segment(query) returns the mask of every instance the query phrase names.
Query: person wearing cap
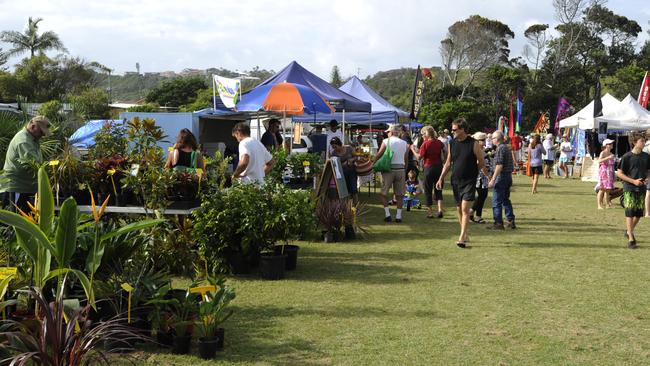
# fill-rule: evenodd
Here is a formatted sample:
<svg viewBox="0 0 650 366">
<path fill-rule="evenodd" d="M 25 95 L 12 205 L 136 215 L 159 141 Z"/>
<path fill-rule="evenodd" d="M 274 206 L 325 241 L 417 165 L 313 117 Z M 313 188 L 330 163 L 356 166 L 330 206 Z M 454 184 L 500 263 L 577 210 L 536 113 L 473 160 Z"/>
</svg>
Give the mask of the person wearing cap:
<svg viewBox="0 0 650 366">
<path fill-rule="evenodd" d="M 630 144 L 633 148 L 622 157 L 618 169 L 616 173 L 617 177 L 623 181 L 623 204 L 625 209 L 626 227 L 625 236 L 628 241 L 628 248 L 633 249 L 637 248 L 637 243 L 634 234 L 634 230 L 640 219 L 644 214 L 644 204 L 646 187 L 646 183 L 650 174 L 650 155 L 642 151 L 646 140 L 644 134 L 636 132 L 632 132 L 629 137 Z"/>
<path fill-rule="evenodd" d="M 564 135 L 561 140 L 560 149 L 560 155 L 559 160 L 560 164 L 560 168 L 564 173 L 564 177 L 565 179 L 569 178 L 567 163 L 571 160 L 572 156 L 573 148 L 571 144 Z"/>
<path fill-rule="evenodd" d="M 598 162 L 599 166 L 598 168 L 599 180 L 598 186 L 600 187 L 597 195 L 597 205 L 598 209 L 611 208 L 610 193 L 613 188 L 614 190 L 615 176 L 615 156 L 612 151 L 614 141 L 610 139 L 605 139 L 603 142 L 603 148 L 599 156 Z"/>
<path fill-rule="evenodd" d="M 479 171 L 483 172 L 484 175 L 488 175 L 484 161 L 484 154 L 480 144 L 467 134 L 468 124 L 464 118 L 458 118 L 452 122 L 452 133 L 454 134 L 441 175 L 436 184 L 436 189 L 442 189 L 445 177 L 453 165 L 453 170 L 451 178 L 452 191 L 456 202 L 460 229 L 459 239 L 455 244 L 461 248 L 466 248 L 466 243 L 469 239 L 468 232 L 470 209 L 475 198 L 476 184 Z"/>
<path fill-rule="evenodd" d="M 382 177 L 382 184 L 380 196 L 385 212 L 385 222 L 391 222 L 392 218 L 388 204 L 388 194 L 392 186 L 392 188 L 396 199 L 397 209 L 395 220 L 398 223 L 402 222 L 402 214 L 403 198 L 405 191 L 406 178 L 405 169 L 408 164 L 407 143 L 399 137 L 401 128 L 397 125 L 392 125 L 386 131 L 388 137 L 384 139 L 373 161 L 379 160 L 386 150 L 388 145 L 393 154 L 390 171 L 381 173 Z"/>
<path fill-rule="evenodd" d="M 339 124 L 337 120 L 333 119 L 329 122 L 329 128 L 326 132 L 327 137 L 326 141 L 327 151 L 327 157 L 328 159 L 330 155 L 331 156 L 333 148 L 332 149 L 331 142 L 330 144 L 332 138 L 337 137 L 343 142 L 344 140 L 343 135 L 339 128 Z"/>
<path fill-rule="evenodd" d="M 552 168 L 554 164 L 555 156 L 555 145 L 553 140 L 554 138 L 553 134 L 548 133 L 545 138 L 542 144 L 543 150 L 542 155 L 543 165 L 543 171 L 545 179 L 551 179 L 550 173 Z"/>
<path fill-rule="evenodd" d="M 12 210 L 14 205 L 25 212 L 29 211 L 28 202 L 33 203 L 35 195 L 38 189 L 37 178 L 37 169 L 34 167 L 43 163 L 43 158 L 39 142 L 41 138 L 51 135 L 50 127 L 51 127 L 50 121 L 44 116 L 37 116 L 32 118 L 26 127 L 21 129 L 11 140 L 8 147 L 4 164 L 2 182 L 0 182 L 0 191 L 3 197 L 3 205 L 8 206 Z"/>
<path fill-rule="evenodd" d="M 505 211 L 505 215 L 507 220 L 506 227 L 510 229 L 516 229 L 514 212 L 510 197 L 510 190 L 512 186 L 512 173 L 514 170 L 514 163 L 511 150 L 505 142 L 503 132 L 499 131 L 494 131 L 492 138 L 494 143 L 497 147 L 495 152 L 493 161 L 494 171 L 487 187 L 493 187 L 492 203 L 494 224 L 487 229 L 504 230 L 503 211 Z"/>
</svg>

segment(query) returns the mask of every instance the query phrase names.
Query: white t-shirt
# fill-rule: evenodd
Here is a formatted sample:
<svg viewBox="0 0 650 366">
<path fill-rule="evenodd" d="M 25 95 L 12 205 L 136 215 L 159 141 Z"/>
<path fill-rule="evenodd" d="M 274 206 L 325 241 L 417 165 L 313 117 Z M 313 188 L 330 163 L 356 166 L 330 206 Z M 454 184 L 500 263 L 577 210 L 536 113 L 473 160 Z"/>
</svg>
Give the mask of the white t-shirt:
<svg viewBox="0 0 650 366">
<path fill-rule="evenodd" d="M 568 158 L 572 157 L 572 152 L 573 148 L 570 142 L 566 141 L 564 142 L 562 142 L 560 146 L 560 157 Z"/>
<path fill-rule="evenodd" d="M 242 159 L 244 155 L 248 155 L 249 159 L 249 162 L 246 168 L 242 173 L 242 182 L 247 183 L 263 184 L 265 175 L 264 169 L 267 162 L 268 162 L 272 159 L 272 155 L 268 151 L 261 142 L 250 137 L 248 137 L 239 142 L 239 159 Z"/>
<path fill-rule="evenodd" d="M 545 139 L 542 144 L 544 151 L 542 155 L 542 159 L 545 160 L 555 160 L 555 151 L 554 146 L 552 140 L 548 139 Z"/>
<path fill-rule="evenodd" d="M 389 138 L 384 140 L 386 144 L 388 144 L 393 153 L 393 157 L 391 163 L 393 165 L 399 165 L 404 166 L 405 162 L 405 155 L 407 152 L 407 148 L 408 146 L 406 142 L 398 137 L 392 136 Z"/>
<path fill-rule="evenodd" d="M 335 137 L 339 138 L 344 145 L 345 143 L 343 140 L 343 135 L 340 129 L 338 129 L 335 131 L 331 131 L 331 129 L 328 129 L 326 133 L 327 137 L 326 141 L 327 151 L 328 152 L 327 156 L 329 157 L 332 153 L 332 148 L 330 144 L 331 139 Z"/>
</svg>

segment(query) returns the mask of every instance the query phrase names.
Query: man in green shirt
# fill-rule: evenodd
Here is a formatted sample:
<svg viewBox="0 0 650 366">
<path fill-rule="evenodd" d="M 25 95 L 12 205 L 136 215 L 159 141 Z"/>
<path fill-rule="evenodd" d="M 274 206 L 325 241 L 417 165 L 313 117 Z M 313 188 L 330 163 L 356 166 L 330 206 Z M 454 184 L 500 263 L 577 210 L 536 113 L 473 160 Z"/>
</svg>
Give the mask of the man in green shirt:
<svg viewBox="0 0 650 366">
<path fill-rule="evenodd" d="M 8 147 L 4 164 L 2 180 L 0 183 L 0 192 L 2 192 L 2 201 L 4 205 L 10 209 L 13 209 L 14 204 L 23 211 L 28 212 L 29 208 L 27 204 L 28 201 L 33 203 L 35 194 L 37 191 L 37 174 L 34 164 L 35 163 L 40 165 L 43 161 L 39 141 L 42 137 L 50 135 L 50 122 L 45 116 L 36 116 L 30 120 L 27 126 L 19 131 L 12 139 Z"/>
</svg>

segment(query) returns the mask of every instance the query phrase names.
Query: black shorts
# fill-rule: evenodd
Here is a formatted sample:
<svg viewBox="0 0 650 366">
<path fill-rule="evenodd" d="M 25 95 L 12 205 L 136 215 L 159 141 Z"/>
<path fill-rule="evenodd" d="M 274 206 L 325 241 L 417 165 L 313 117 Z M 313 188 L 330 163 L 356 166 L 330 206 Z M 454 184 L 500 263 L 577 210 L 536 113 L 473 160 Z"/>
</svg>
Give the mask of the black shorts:
<svg viewBox="0 0 650 366">
<path fill-rule="evenodd" d="M 531 167 L 531 172 L 533 175 L 537 174 L 539 175 L 543 173 L 543 171 L 542 166 L 537 166 L 535 167 Z"/>
<path fill-rule="evenodd" d="M 543 160 L 544 165 L 551 166 L 551 168 L 554 164 L 554 160 Z"/>
<path fill-rule="evenodd" d="M 458 185 L 456 184 L 452 184 L 452 188 L 455 201 L 458 207 L 459 205 L 460 207 L 461 201 L 475 201 L 475 195 L 476 191 L 475 182 L 471 183 Z"/>
</svg>

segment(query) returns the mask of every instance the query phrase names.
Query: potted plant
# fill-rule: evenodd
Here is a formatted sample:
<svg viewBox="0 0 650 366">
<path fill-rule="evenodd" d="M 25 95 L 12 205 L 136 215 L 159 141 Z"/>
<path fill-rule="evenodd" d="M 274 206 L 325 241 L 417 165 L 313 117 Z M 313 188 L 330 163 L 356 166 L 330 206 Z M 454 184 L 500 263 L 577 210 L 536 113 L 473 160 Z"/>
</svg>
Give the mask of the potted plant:
<svg viewBox="0 0 650 366">
<path fill-rule="evenodd" d="M 34 318 L 31 322 L 32 326 L 11 320 L 4 321 L 0 330 L 0 339 L 3 339 L 3 351 L 7 352 L 14 364 L 46 364 L 62 365 L 85 364 L 101 364 L 108 365 L 110 359 L 106 353 L 121 352 L 134 339 L 146 339 L 126 327 L 117 318 L 98 323 L 92 323 L 89 319 L 89 314 L 92 306 L 89 304 L 73 310 L 66 307 L 60 294 L 53 303 L 48 303 L 40 290 L 31 286 L 28 291 L 30 297 L 34 299 L 38 305 L 40 316 Z M 104 350 L 107 342 L 116 346 Z M 121 341 L 117 343 L 109 341 Z"/>
<path fill-rule="evenodd" d="M 327 197 L 322 197 L 318 202 L 316 206 L 316 215 L 320 224 L 324 230 L 323 233 L 323 238 L 325 243 L 335 242 L 339 241 L 341 237 L 341 228 L 344 224 L 343 219 L 344 214 L 347 205 L 345 201 L 337 198 L 332 199 Z"/>
<path fill-rule="evenodd" d="M 249 273 L 259 257 L 264 235 L 262 228 L 264 224 L 265 215 L 268 205 L 268 200 L 262 189 L 250 184 L 235 184 L 231 187 L 226 189 L 215 189 L 202 195 L 201 208 L 192 214 L 194 219 L 193 236 L 198 246 L 200 254 L 211 267 L 207 270 L 211 274 L 226 272 L 237 274 Z"/>
<path fill-rule="evenodd" d="M 226 285 L 224 278 L 217 281 L 210 280 L 216 291 L 207 292 L 199 305 L 199 319 L 196 323 L 196 331 L 198 338 L 198 346 L 200 356 L 205 359 L 210 359 L 214 357 L 217 350 L 223 348 L 224 335 L 225 335 L 224 329 L 219 327 L 222 324 L 232 315 L 233 311 L 226 308 L 235 297 L 235 293 L 234 289 Z"/>
<path fill-rule="evenodd" d="M 294 270 L 297 265 L 297 255 L 300 247 L 296 245 L 292 245 L 288 244 L 290 240 L 298 239 L 306 233 L 313 231 L 315 225 L 314 206 L 310 192 L 305 190 L 293 190 L 278 184 L 266 186 L 270 196 L 271 209 L 267 212 L 268 216 L 265 220 L 265 238 L 269 239 L 274 245 L 273 250 L 276 255 L 281 255 L 286 254 L 285 267 L 286 270 Z"/>
<path fill-rule="evenodd" d="M 172 292 L 174 295 L 170 303 L 171 307 L 171 323 L 173 330 L 172 353 L 179 354 L 188 354 L 190 350 L 193 325 L 198 312 L 198 297 L 188 291 L 183 294 Z"/>
</svg>

